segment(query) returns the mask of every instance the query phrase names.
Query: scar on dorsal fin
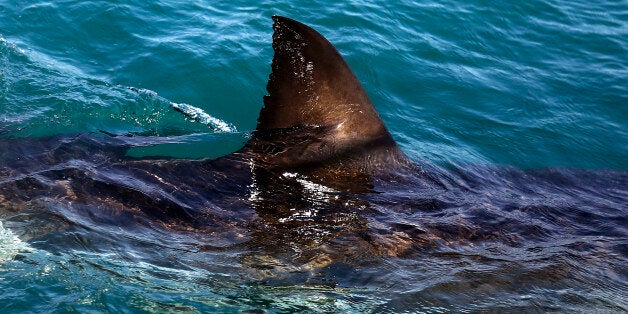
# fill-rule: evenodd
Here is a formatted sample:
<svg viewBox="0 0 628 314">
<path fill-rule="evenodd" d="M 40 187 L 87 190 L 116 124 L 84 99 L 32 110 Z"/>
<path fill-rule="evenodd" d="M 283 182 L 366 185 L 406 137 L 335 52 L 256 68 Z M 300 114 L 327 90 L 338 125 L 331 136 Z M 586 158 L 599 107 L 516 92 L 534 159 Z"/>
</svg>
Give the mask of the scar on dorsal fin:
<svg viewBox="0 0 628 314">
<path fill-rule="evenodd" d="M 340 155 L 359 155 L 375 148 L 379 151 L 393 152 L 397 155 L 402 155 L 378 114 L 361 84 L 340 54 L 332 44 L 315 30 L 299 22 L 285 17 L 273 16 L 274 24 L 273 45 L 274 53 L 272 69 L 267 86 L 268 95 L 264 96 L 264 106 L 261 110 L 253 140 L 262 138 L 263 146 L 274 145 L 277 136 L 294 137 L 294 132 L 275 133 L 269 138 L 266 134 L 274 130 L 299 129 L 315 131 L 313 136 L 300 134 L 296 147 L 279 147 L 285 154 L 274 154 L 282 159 L 282 164 L 301 164 L 313 161 L 325 162 Z M 284 142 L 285 146 L 296 143 L 289 140 Z"/>
</svg>

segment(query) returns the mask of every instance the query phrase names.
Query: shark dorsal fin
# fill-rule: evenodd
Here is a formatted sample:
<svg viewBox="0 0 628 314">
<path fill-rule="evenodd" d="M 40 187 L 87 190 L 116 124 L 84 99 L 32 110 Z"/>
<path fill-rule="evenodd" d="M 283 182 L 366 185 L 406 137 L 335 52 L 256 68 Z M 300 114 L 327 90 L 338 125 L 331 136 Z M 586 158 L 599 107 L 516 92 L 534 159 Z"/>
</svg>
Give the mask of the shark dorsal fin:
<svg viewBox="0 0 628 314">
<path fill-rule="evenodd" d="M 338 127 L 338 135 L 356 138 L 369 137 L 376 137 L 389 134 L 362 86 L 342 57 L 330 42 L 315 30 L 301 23 L 284 17 L 273 16 L 274 24 L 273 46 L 275 53 L 272 65 L 272 70 L 267 87 L 269 95 L 264 97 L 264 106 L 258 120 L 257 130 L 287 128 L 302 125 L 315 125 L 319 126 L 333 124 Z"/>
<path fill-rule="evenodd" d="M 340 54 L 331 43 L 315 30 L 297 21 L 284 17 L 274 16 L 273 48 L 275 53 L 272 63 L 272 69 L 267 86 L 268 95 L 264 96 L 264 106 L 261 110 L 256 131 L 249 146 L 255 146 L 256 150 L 273 151 L 273 162 L 285 166 L 295 166 L 317 162 L 328 162 L 332 159 L 341 159 L 348 155 L 353 159 L 373 159 L 367 156 L 372 151 L 389 151 L 401 154 L 362 86 Z"/>
</svg>

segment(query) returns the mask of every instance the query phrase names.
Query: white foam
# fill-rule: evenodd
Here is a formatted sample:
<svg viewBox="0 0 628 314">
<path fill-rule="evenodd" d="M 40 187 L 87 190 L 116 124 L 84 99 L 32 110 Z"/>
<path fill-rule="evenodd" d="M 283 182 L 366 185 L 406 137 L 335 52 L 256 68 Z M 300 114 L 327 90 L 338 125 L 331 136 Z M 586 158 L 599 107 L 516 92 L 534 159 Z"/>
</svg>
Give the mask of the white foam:
<svg viewBox="0 0 628 314">
<path fill-rule="evenodd" d="M 207 125 L 213 129 L 220 132 L 237 132 L 235 126 L 229 124 L 223 121 L 208 114 L 201 109 L 187 104 L 170 102 L 170 105 L 184 114 L 191 119 L 200 123 Z"/>
<path fill-rule="evenodd" d="M 4 228 L 2 223 L 0 220 L 0 264 L 11 260 L 19 253 L 25 251 L 32 251 L 28 244 L 19 239 L 11 230 Z"/>
<path fill-rule="evenodd" d="M 22 49 L 18 47 L 13 43 L 8 41 L 1 35 L 0 36 L 0 43 L 2 43 L 4 44 L 10 49 L 17 52 L 22 55 L 26 55 L 26 52 Z"/>
<path fill-rule="evenodd" d="M 132 87 L 127 87 L 127 89 L 155 98 L 168 103 L 173 108 L 182 113 L 190 119 L 208 126 L 217 132 L 237 132 L 236 127 L 224 121 L 214 117 L 208 114 L 200 108 L 184 103 L 178 103 L 172 102 L 160 96 L 155 92 L 148 89 Z"/>
</svg>

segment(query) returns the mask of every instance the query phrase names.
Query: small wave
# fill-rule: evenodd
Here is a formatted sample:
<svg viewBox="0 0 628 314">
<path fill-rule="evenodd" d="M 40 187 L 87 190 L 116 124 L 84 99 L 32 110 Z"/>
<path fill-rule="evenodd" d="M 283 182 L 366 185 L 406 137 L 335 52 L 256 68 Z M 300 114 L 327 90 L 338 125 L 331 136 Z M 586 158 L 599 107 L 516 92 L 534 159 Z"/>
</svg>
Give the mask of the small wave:
<svg viewBox="0 0 628 314">
<path fill-rule="evenodd" d="M 216 132 L 227 132 L 232 133 L 237 131 L 235 126 L 208 114 L 203 110 L 197 107 L 188 104 L 171 102 L 158 95 L 156 92 L 146 89 L 131 87 L 127 87 L 127 89 L 134 91 L 140 94 L 148 95 L 149 97 L 156 98 L 168 103 L 175 110 L 180 112 L 193 121 L 206 125 Z"/>
<path fill-rule="evenodd" d="M 0 44 L 2 44 L 12 51 L 16 52 L 22 55 L 26 55 L 26 51 L 20 48 L 16 45 L 14 43 L 10 42 L 7 40 L 1 35 L 0 36 Z"/>
<path fill-rule="evenodd" d="M 213 129 L 222 132 L 237 132 L 235 126 L 229 124 L 206 113 L 201 109 L 187 104 L 179 103 L 175 103 L 171 102 L 170 105 L 176 110 L 182 113 L 194 121 L 198 121 L 198 122 L 209 126 Z"/>
<path fill-rule="evenodd" d="M 237 131 L 235 126 L 222 120 L 212 116 L 201 109 L 191 105 L 172 102 L 160 96 L 156 92 L 146 89 L 117 85 L 89 76 L 74 66 L 63 62 L 45 54 L 32 49 L 24 50 L 15 43 L 6 39 L 0 34 L 0 99 L 9 94 L 9 87 L 13 84 L 12 79 L 16 75 L 10 75 L 15 71 L 21 71 L 9 67 L 13 64 L 7 59 L 12 55 L 21 58 L 26 58 L 25 62 L 34 64 L 36 69 L 49 74 L 51 70 L 53 76 L 61 78 L 64 82 L 69 81 L 81 86 L 85 85 L 85 90 L 79 96 L 87 95 L 91 92 L 97 93 L 89 87 L 96 86 L 110 88 L 123 88 L 154 99 L 161 103 L 168 104 L 170 108 L 180 112 L 192 121 L 200 123 L 219 133 L 232 133 Z M 51 109 L 47 107 L 40 110 L 32 109 L 27 111 L 21 110 L 16 113 L 0 113 L 0 122 L 7 124 L 17 125 L 36 117 L 43 117 L 42 113 Z M 86 96 L 82 99 L 86 103 L 94 103 L 90 97 Z M 47 89 L 45 95 L 54 94 Z M 76 100 L 76 92 L 71 96 Z M 61 81 L 59 86 L 64 85 Z"/>
</svg>

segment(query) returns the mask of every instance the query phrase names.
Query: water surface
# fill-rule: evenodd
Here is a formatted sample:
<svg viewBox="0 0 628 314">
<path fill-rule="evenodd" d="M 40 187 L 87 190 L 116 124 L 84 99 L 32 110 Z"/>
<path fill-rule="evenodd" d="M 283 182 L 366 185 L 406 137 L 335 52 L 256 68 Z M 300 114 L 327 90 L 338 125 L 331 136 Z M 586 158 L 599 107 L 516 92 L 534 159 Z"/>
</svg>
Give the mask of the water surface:
<svg viewBox="0 0 628 314">
<path fill-rule="evenodd" d="M 126 152 L 131 157 L 215 158 L 239 149 L 255 127 L 272 59 L 270 15 L 279 14 L 301 20 L 321 32 L 338 48 L 363 83 L 383 119 L 403 151 L 445 185 L 431 187 L 417 174 L 401 174 L 406 183 L 378 182 L 380 194 L 346 195 L 347 204 L 338 208 L 349 236 L 319 238 L 334 251 L 332 263 L 326 263 L 317 250 L 306 252 L 301 232 L 336 230 L 314 224 L 303 215 L 316 212 L 321 222 L 338 222 L 326 203 L 317 202 L 327 190 L 311 192 L 299 216 L 266 217 L 255 211 L 251 195 L 219 190 L 239 180 L 226 178 L 206 198 L 212 205 L 212 227 L 173 228 L 156 221 L 114 218 L 96 206 L 76 209 L 49 199 L 31 201 L 25 209 L 0 204 L 0 310 L 11 312 L 119 311 L 124 312 L 234 312 L 248 310 L 323 312 L 487 310 L 599 310 L 626 311 L 626 196 L 628 93 L 628 5 L 622 1 L 531 1 L 510 4 L 483 1 L 379 2 L 232 1 L 228 3 L 161 1 L 157 2 L 33 1 L 28 3 L 0 0 L 0 141 L 4 146 L 0 177 L 4 186 L 18 184 L 16 172 L 43 167 L 47 139 L 90 134 L 98 144 L 82 138 L 69 141 L 78 170 L 94 156 L 94 147 L 107 146 L 107 135 L 123 135 L 140 144 Z M 5 143 L 44 143 L 27 151 L 34 161 L 19 169 L 18 152 Z M 174 103 L 192 106 L 215 120 L 191 119 L 171 108 Z M 269 222 L 291 217 L 299 223 L 294 232 Z M 271 226 L 269 235 L 259 234 L 260 226 L 246 223 L 262 219 Z M 354 237 L 354 230 L 366 230 L 370 238 Z M 281 198 L 287 191 L 265 191 Z M 342 261 L 340 252 L 354 259 Z M 192 179 L 203 173 L 185 173 Z"/>
</svg>

